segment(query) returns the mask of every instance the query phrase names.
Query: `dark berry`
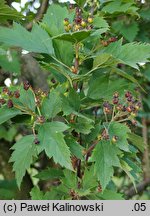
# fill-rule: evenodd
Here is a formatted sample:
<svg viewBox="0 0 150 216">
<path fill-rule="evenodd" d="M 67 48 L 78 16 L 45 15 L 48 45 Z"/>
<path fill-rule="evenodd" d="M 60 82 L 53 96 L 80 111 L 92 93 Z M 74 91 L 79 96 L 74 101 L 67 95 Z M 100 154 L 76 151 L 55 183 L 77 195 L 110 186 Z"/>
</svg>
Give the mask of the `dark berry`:
<svg viewBox="0 0 150 216">
<path fill-rule="evenodd" d="M 7 104 L 8 108 L 12 108 L 13 107 L 13 103 L 11 99 L 10 98 L 7 102 Z"/>
<path fill-rule="evenodd" d="M 111 37 L 111 39 L 110 37 L 108 41 L 110 42 L 110 43 L 118 41 L 117 40 L 117 38 L 115 37 Z"/>
<path fill-rule="evenodd" d="M 126 98 L 131 97 L 132 97 L 132 96 L 131 92 L 127 91 L 125 94 L 125 96 Z"/>
<path fill-rule="evenodd" d="M 0 104 L 2 105 L 6 103 L 6 100 L 2 98 L 0 98 Z"/>
<path fill-rule="evenodd" d="M 124 112 L 126 111 L 126 107 L 124 105 L 122 108 L 123 113 Z"/>
<path fill-rule="evenodd" d="M 74 19 L 74 20 L 76 24 L 80 24 L 82 22 L 82 18 L 83 17 L 79 16 Z"/>
<path fill-rule="evenodd" d="M 36 139 L 35 137 L 34 142 L 36 145 L 40 144 L 40 142 L 37 137 Z"/>
<path fill-rule="evenodd" d="M 28 81 L 24 81 L 23 84 L 25 90 L 28 90 L 30 87 L 30 83 Z"/>
<path fill-rule="evenodd" d="M 129 102 L 133 102 L 133 100 L 132 96 L 128 97 L 127 98 L 128 103 Z"/>
<path fill-rule="evenodd" d="M 15 98 L 19 98 L 20 96 L 20 94 L 18 90 L 14 92 L 14 96 Z"/>
<path fill-rule="evenodd" d="M 14 95 L 15 94 L 11 91 L 7 91 L 9 92 L 7 93 L 10 98 L 12 98 Z"/>
<path fill-rule="evenodd" d="M 118 104 L 119 103 L 119 99 L 118 98 L 114 98 L 113 100 L 113 104 Z"/>
<path fill-rule="evenodd" d="M 2 91 L 4 94 L 8 94 L 9 90 L 7 87 L 3 87 L 3 90 Z"/>
</svg>

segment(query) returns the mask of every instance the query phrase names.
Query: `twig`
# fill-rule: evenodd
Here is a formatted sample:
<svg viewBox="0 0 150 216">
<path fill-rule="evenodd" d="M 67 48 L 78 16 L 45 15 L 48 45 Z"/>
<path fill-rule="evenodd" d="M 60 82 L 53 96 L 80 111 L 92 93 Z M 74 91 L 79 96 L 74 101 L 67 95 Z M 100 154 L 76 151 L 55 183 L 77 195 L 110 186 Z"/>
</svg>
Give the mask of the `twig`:
<svg viewBox="0 0 150 216">
<path fill-rule="evenodd" d="M 148 179 L 147 179 L 140 183 L 136 186 L 137 192 L 135 190 L 134 186 L 129 189 L 125 194 L 126 194 L 126 198 L 128 199 L 133 197 L 135 195 L 141 193 L 149 186 L 150 186 L 150 178 Z"/>
<path fill-rule="evenodd" d="M 27 30 L 31 30 L 34 22 L 36 22 L 40 21 L 43 16 L 43 13 L 44 15 L 48 7 L 49 0 L 43 0 L 39 9 L 39 10 L 36 15 L 35 19 L 27 24 L 26 27 Z"/>
</svg>

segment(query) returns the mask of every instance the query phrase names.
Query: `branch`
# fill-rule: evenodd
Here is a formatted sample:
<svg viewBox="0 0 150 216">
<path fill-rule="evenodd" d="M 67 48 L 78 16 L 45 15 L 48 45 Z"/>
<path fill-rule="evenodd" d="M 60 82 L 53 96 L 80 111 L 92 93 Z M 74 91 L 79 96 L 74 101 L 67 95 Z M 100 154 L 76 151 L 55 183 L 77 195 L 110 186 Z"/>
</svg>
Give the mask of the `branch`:
<svg viewBox="0 0 150 216">
<path fill-rule="evenodd" d="M 31 30 L 34 22 L 36 22 L 40 21 L 43 16 L 43 14 L 45 14 L 47 10 L 49 2 L 49 0 L 43 0 L 40 7 L 38 12 L 34 20 L 30 22 L 26 25 L 26 28 L 27 30 Z"/>
<path fill-rule="evenodd" d="M 135 190 L 134 186 L 129 189 L 125 194 L 126 194 L 126 197 L 127 199 L 131 198 L 135 195 L 141 193 L 149 186 L 150 186 L 150 178 L 148 179 L 147 179 L 137 185 L 136 190 L 137 188 L 137 193 Z"/>
</svg>

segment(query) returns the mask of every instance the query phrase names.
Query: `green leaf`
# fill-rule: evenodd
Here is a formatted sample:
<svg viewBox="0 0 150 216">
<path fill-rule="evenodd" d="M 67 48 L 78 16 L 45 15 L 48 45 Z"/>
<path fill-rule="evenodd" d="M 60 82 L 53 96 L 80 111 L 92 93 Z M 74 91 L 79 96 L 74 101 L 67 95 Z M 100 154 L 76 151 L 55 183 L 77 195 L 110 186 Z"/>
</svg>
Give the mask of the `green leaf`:
<svg viewBox="0 0 150 216">
<path fill-rule="evenodd" d="M 107 22 L 103 17 L 97 16 L 95 14 L 93 22 L 93 26 L 96 28 L 100 28 L 98 29 L 102 28 L 106 28 L 109 29 L 109 26 Z"/>
<path fill-rule="evenodd" d="M 42 104 L 41 111 L 43 115 L 47 118 L 53 118 L 60 112 L 62 108 L 61 109 L 62 102 L 58 92 L 54 90 L 49 94 L 49 97 L 44 99 L 43 103 Z"/>
<path fill-rule="evenodd" d="M 76 4 L 80 6 L 81 7 L 83 7 L 86 2 L 86 0 L 75 0 Z"/>
<path fill-rule="evenodd" d="M 111 190 L 107 190 L 107 188 L 101 195 L 100 193 L 98 194 L 97 195 L 99 199 L 110 200 L 124 200 L 124 198 L 122 196 L 124 195 Z"/>
<path fill-rule="evenodd" d="M 70 136 L 68 137 L 65 138 L 65 139 L 68 146 L 72 154 L 76 156 L 78 158 L 82 160 L 84 159 L 83 155 L 82 151 L 83 153 L 84 148 L 74 139 Z"/>
<path fill-rule="evenodd" d="M 69 148 L 66 144 L 64 139 L 64 135 L 60 131 L 60 127 L 53 128 L 53 123 L 49 122 L 51 123 L 46 123 L 42 125 L 39 129 L 38 134 L 38 138 L 40 142 L 40 145 L 37 147 L 39 152 L 45 150 L 46 153 L 49 158 L 53 157 L 55 163 L 59 163 L 60 165 L 65 167 L 69 169 L 72 169 L 71 161 L 70 156 L 70 152 Z M 61 129 L 62 131 L 62 126 Z"/>
<path fill-rule="evenodd" d="M 138 69 L 138 65 L 136 64 L 149 62 L 150 54 L 150 44 L 140 43 L 128 43 L 124 45 L 121 45 L 121 40 L 118 41 L 114 43 L 111 43 L 106 49 L 105 47 L 105 52 L 111 54 L 112 54 L 113 58 L 116 58 L 119 62 L 130 66 L 136 69 Z"/>
<path fill-rule="evenodd" d="M 131 173 L 132 169 L 128 164 L 128 163 L 123 160 L 119 161 L 121 162 L 121 167 L 128 176 L 132 182 L 134 186 L 136 192 L 137 192 L 136 187 L 135 180 Z"/>
<path fill-rule="evenodd" d="M 89 82 L 88 97 L 92 98 L 93 99 L 100 99 L 100 98 L 105 96 L 106 91 L 108 87 L 109 80 L 109 76 L 107 75 L 103 75 L 98 77 L 92 76 L 92 77 Z"/>
<path fill-rule="evenodd" d="M 70 88 L 69 90 L 69 94 L 66 96 L 62 95 L 61 98 L 62 96 L 62 109 L 64 113 L 64 115 L 68 115 L 74 112 L 74 111 L 78 112 L 80 107 L 80 97 L 79 93 L 77 93 L 74 89 Z"/>
<path fill-rule="evenodd" d="M 59 178 L 63 176 L 63 171 L 59 169 L 53 168 L 50 168 L 46 169 L 40 172 L 36 175 L 33 177 L 38 178 L 41 180 L 46 180 L 55 179 Z"/>
<path fill-rule="evenodd" d="M 47 32 L 43 29 L 37 24 L 34 24 L 34 25 L 31 32 L 28 32 L 25 28 L 20 25 L 16 23 L 14 23 L 13 28 L 10 28 L 0 27 L 0 42 L 2 42 L 8 45 L 13 46 L 17 46 L 22 48 L 28 51 L 40 53 L 46 53 L 51 55 L 54 54 L 52 43 L 52 41 L 50 37 Z"/>
<path fill-rule="evenodd" d="M 14 9 L 10 7 L 6 4 L 5 0 L 1 0 L 0 3 L 0 23 L 5 23 L 7 21 L 14 20 L 18 21 L 22 19 L 23 17 L 23 15 L 22 14 L 18 12 Z"/>
<path fill-rule="evenodd" d="M 85 190 L 92 189 L 98 186 L 98 184 L 97 179 L 95 175 L 93 175 L 94 173 L 93 174 L 94 167 L 92 166 L 91 165 L 90 169 L 86 168 L 84 173 L 82 185 L 83 185 L 83 189 Z"/>
<path fill-rule="evenodd" d="M 113 175 L 113 166 L 121 167 L 120 166 L 120 164 L 119 159 L 117 155 L 118 155 L 118 148 L 114 145 L 113 145 L 106 141 L 100 141 L 96 146 L 92 154 L 91 159 L 93 161 L 95 161 L 95 165 L 94 167 L 95 173 L 97 176 L 98 180 L 100 180 L 100 184 L 101 184 L 103 190 L 105 190 L 106 187 L 111 179 L 111 178 Z"/>
<path fill-rule="evenodd" d="M 42 25 L 49 34 L 51 37 L 59 35 L 64 33 L 64 28 L 63 21 L 65 18 L 69 18 L 70 22 L 72 22 L 74 13 L 69 13 L 69 12 L 66 7 L 61 7 L 60 5 L 52 4 L 51 4 L 48 9 L 46 14 L 45 14 L 41 25 Z M 57 40 L 53 40 L 53 44 L 55 52 L 56 57 L 61 61 L 67 65 L 71 65 L 74 55 L 74 51 L 71 43 Z M 65 53 L 64 51 L 65 49 Z M 69 55 L 69 59 L 68 57 Z"/>
<path fill-rule="evenodd" d="M 28 110 L 35 111 L 36 105 L 35 100 L 35 96 L 32 89 L 29 88 L 27 91 L 22 87 L 24 86 L 21 86 L 20 91 L 20 97 L 17 99 L 13 99 L 14 103 L 20 106 L 24 109 L 28 111 Z"/>
<path fill-rule="evenodd" d="M 26 170 L 28 170 L 33 161 L 33 157 L 36 157 L 37 153 L 36 149 L 36 145 L 33 143 L 34 139 L 34 136 L 32 135 L 29 135 L 22 137 L 20 140 L 15 143 L 11 149 L 14 150 L 12 154 L 9 162 L 14 162 L 13 165 L 13 170 L 15 173 L 16 178 L 18 187 L 20 188 L 21 183 L 24 176 L 26 172 Z"/>
<path fill-rule="evenodd" d="M 114 0 L 112 0 L 110 1 L 106 4 L 107 5 L 103 7 L 102 10 L 103 11 L 106 13 L 112 14 L 115 13 L 125 13 L 129 14 L 133 16 L 133 15 L 138 16 L 137 10 L 139 9 L 135 6 L 135 2 L 133 1 L 128 1 L 116 0 L 118 1 Z"/>
<path fill-rule="evenodd" d="M 71 127 L 75 129 L 75 131 L 79 133 L 88 134 L 90 133 L 92 128 L 94 128 L 93 123 L 93 122 L 88 120 L 88 119 L 80 117 L 78 117 L 77 120 L 77 122 L 71 124 Z"/>
<path fill-rule="evenodd" d="M 21 111 L 14 108 L 9 109 L 7 106 L 4 106 L 0 108 L 0 124 L 1 124 L 14 117 L 17 115 L 23 114 L 21 112 Z"/>
<path fill-rule="evenodd" d="M 31 191 L 30 193 L 32 201 L 33 200 L 43 200 L 44 199 L 44 195 L 43 191 L 39 191 L 41 190 L 36 186 L 34 186 Z"/>
<path fill-rule="evenodd" d="M 128 134 L 130 131 L 130 130 L 126 125 L 116 122 L 112 122 L 109 127 L 108 130 L 110 138 L 110 140 L 111 140 L 113 136 L 117 136 L 118 138 L 118 139 L 115 145 L 120 148 L 120 149 L 125 151 L 129 151 L 129 145 L 127 140 L 128 136 Z"/>
<path fill-rule="evenodd" d="M 145 144 L 143 138 L 133 133 L 128 133 L 128 140 L 142 152 L 144 152 L 145 146 Z"/>
<path fill-rule="evenodd" d="M 111 100 L 113 92 L 118 91 L 120 95 L 123 95 L 125 93 L 123 92 L 130 89 L 128 88 L 132 88 L 133 86 L 131 83 L 129 87 L 129 83 L 127 80 L 121 79 L 117 79 L 111 80 L 109 76 L 109 74 L 101 74 L 99 71 L 94 73 L 89 81 L 88 97 L 92 98 L 93 99 L 100 99 Z"/>
<path fill-rule="evenodd" d="M 97 68 L 106 63 L 107 63 L 107 62 L 111 57 L 111 55 L 107 53 L 103 53 L 103 54 L 96 56 L 96 58 L 94 58 L 93 67 L 93 68 Z"/>
<path fill-rule="evenodd" d="M 88 37 L 89 37 L 92 32 L 93 31 L 87 30 L 81 30 L 81 31 L 70 33 L 66 33 L 53 37 L 53 39 L 57 39 L 65 41 L 68 41 L 74 43 L 80 42 Z"/>
<path fill-rule="evenodd" d="M 115 32 L 119 32 L 124 38 L 130 42 L 134 41 L 134 40 L 138 33 L 139 29 L 137 22 L 132 22 L 128 24 L 127 24 L 122 21 L 116 21 L 112 26 L 115 31 Z"/>
</svg>

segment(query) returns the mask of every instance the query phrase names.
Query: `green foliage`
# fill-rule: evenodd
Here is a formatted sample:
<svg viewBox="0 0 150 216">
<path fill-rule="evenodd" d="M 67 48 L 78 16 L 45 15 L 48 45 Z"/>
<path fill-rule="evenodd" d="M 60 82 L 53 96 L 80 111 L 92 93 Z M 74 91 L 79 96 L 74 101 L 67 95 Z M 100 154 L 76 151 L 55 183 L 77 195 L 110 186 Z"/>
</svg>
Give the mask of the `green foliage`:
<svg viewBox="0 0 150 216">
<path fill-rule="evenodd" d="M 1 0 L 0 5 L 0 21 L 1 25 L 3 23 L 5 23 L 9 20 L 13 20 L 17 21 L 21 20 L 22 17 L 23 19 L 23 15 L 15 10 L 16 9 L 11 8 L 7 5 L 5 0 Z"/>
<path fill-rule="evenodd" d="M 120 163 L 119 161 L 118 154 L 119 152 L 117 147 L 115 146 L 106 141 L 102 141 L 97 144 L 93 152 L 92 159 L 92 161 L 95 161 L 95 168 L 94 166 L 95 173 L 100 181 L 101 183 L 102 188 L 104 191 L 106 187 L 110 180 L 113 175 L 113 166 L 115 166 L 120 167 Z"/>
<path fill-rule="evenodd" d="M 0 27 L 0 42 L 2 42 L 8 45 L 13 46 L 21 47 L 26 50 L 29 51 L 33 52 L 42 53 L 52 54 L 54 53 L 53 49 L 52 42 L 51 38 L 49 37 L 47 32 L 40 27 L 39 25 L 35 24 L 32 30 L 32 32 L 29 32 L 19 24 L 15 23 L 14 24 L 12 29 L 11 29 L 3 27 Z M 38 38 L 37 36 L 38 34 Z M 30 41 L 29 39 L 30 37 Z"/>
<path fill-rule="evenodd" d="M 128 43 L 124 45 L 122 45 L 121 39 L 120 41 L 114 43 L 109 45 L 105 50 L 105 52 L 110 54 L 115 58 L 121 63 L 126 64 L 136 69 L 138 69 L 137 63 L 146 63 L 150 57 L 150 46 L 149 44 L 135 43 Z"/>
<path fill-rule="evenodd" d="M 40 125 L 38 137 L 40 142 L 40 144 L 38 147 L 38 152 L 45 150 L 46 153 L 49 158 L 53 157 L 54 161 L 69 169 L 73 169 L 72 168 L 70 157 L 70 152 L 68 147 L 65 142 L 64 137 L 64 136 L 62 133 L 62 131 L 66 130 L 66 127 L 62 127 L 62 124 L 62 123 L 53 122 L 51 123 L 46 123 L 41 126 Z M 58 126 L 58 127 L 56 126 L 57 124 Z M 60 123 L 61 125 L 59 125 Z"/>
<path fill-rule="evenodd" d="M 9 109 L 5 106 L 1 108 L 0 111 L 0 124 L 1 124 L 14 117 L 17 115 L 20 115 L 21 113 L 21 111 L 14 108 L 10 109 L 12 110 Z"/>
<path fill-rule="evenodd" d="M 26 172 L 26 170 L 28 170 L 30 166 L 33 161 L 33 157 L 36 157 L 37 155 L 36 147 L 33 143 L 34 139 L 34 136 L 32 135 L 28 135 L 23 137 L 17 142 L 13 145 L 11 149 L 14 150 L 10 159 L 10 162 L 14 162 L 13 167 L 13 171 L 15 172 L 17 184 L 19 188 L 20 187 L 22 180 Z"/>
<path fill-rule="evenodd" d="M 44 198 L 44 196 L 42 191 L 40 191 L 38 187 L 33 187 L 31 192 L 30 193 L 32 200 L 43 200 Z"/>
<path fill-rule="evenodd" d="M 111 14 L 116 13 L 124 13 L 132 15 L 134 15 L 138 16 L 137 9 L 138 11 L 138 7 L 135 6 L 135 4 L 134 0 L 124 1 L 125 0 L 121 0 L 115 1 L 117 0 L 111 0 L 113 1 L 109 1 L 106 5 L 106 6 L 103 7 L 102 11 L 105 11 L 103 12 Z"/>
</svg>

